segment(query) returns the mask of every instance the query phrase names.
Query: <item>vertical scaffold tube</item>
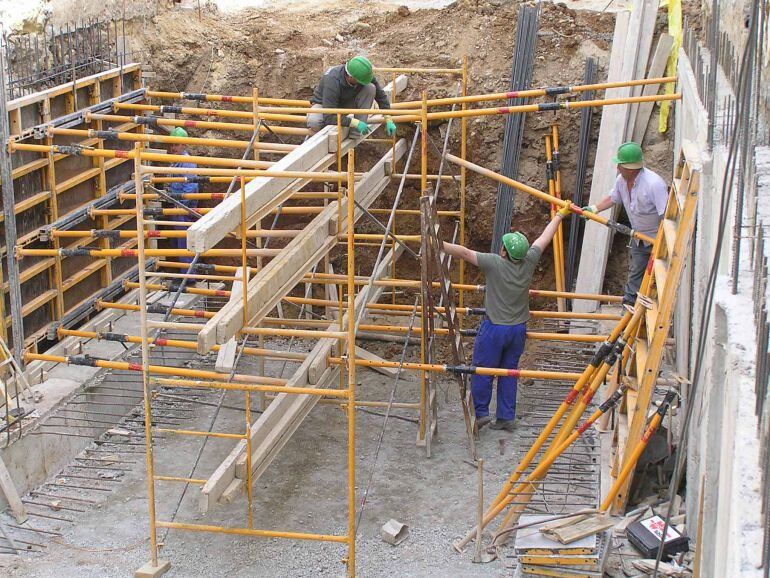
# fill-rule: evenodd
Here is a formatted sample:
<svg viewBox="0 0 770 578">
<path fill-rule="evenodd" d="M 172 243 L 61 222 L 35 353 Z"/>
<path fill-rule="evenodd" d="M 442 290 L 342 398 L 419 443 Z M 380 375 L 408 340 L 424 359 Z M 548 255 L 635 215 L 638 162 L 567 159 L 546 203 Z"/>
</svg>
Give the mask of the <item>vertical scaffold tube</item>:
<svg viewBox="0 0 770 578">
<path fill-rule="evenodd" d="M 145 265 L 145 248 L 143 206 L 143 200 L 142 195 L 144 187 L 142 176 L 141 152 L 142 144 L 138 142 L 135 144 L 134 169 L 134 182 L 136 194 L 136 225 L 138 244 L 138 269 L 140 316 L 142 372 L 143 394 L 143 401 L 145 416 L 145 444 L 150 535 L 151 563 L 153 567 L 158 567 L 158 547 L 157 543 L 154 477 L 154 465 L 150 381 L 149 346 L 147 306 L 147 283 Z"/>
<path fill-rule="evenodd" d="M 348 393 L 349 397 L 347 407 L 348 429 L 348 550 L 347 571 L 350 578 L 355 577 L 355 551 L 356 529 L 355 525 L 356 503 L 355 480 L 355 404 L 356 394 L 355 329 L 356 320 L 355 309 L 355 286 L 354 282 L 355 268 L 354 226 L 355 196 L 355 152 L 352 148 L 348 154 L 348 167 L 347 232 L 347 275 L 348 309 L 347 318 L 348 328 L 347 349 Z M 342 310 L 339 312 L 340 324 L 343 318 Z"/>
</svg>

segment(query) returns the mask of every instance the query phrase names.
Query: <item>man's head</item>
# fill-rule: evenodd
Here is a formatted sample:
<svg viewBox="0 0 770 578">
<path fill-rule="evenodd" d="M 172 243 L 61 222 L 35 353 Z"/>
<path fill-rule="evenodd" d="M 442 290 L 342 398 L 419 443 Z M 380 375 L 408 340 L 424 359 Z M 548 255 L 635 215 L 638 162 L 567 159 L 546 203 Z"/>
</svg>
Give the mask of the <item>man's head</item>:
<svg viewBox="0 0 770 578">
<path fill-rule="evenodd" d="M 171 143 L 168 148 L 169 154 L 175 154 L 179 155 L 184 153 L 186 149 L 186 145 L 181 143 Z M 170 136 L 177 137 L 188 138 L 188 133 L 184 128 L 180 127 L 176 127 L 171 131 Z"/>
<path fill-rule="evenodd" d="M 643 168 L 644 164 L 643 153 L 640 145 L 634 142 L 626 142 L 620 146 L 615 156 L 612 158 L 612 162 L 616 164 L 619 172 L 625 179 L 632 179 Z"/>
<path fill-rule="evenodd" d="M 529 243 L 526 237 L 523 233 L 517 231 L 517 232 L 504 234 L 502 238 L 502 243 L 501 256 L 505 258 L 506 257 L 513 261 L 518 261 L 524 259 L 529 248 Z"/>
<path fill-rule="evenodd" d="M 372 64 L 365 56 L 355 56 L 348 61 L 345 66 L 345 71 L 348 83 L 366 85 L 371 83 L 374 77 Z"/>
</svg>

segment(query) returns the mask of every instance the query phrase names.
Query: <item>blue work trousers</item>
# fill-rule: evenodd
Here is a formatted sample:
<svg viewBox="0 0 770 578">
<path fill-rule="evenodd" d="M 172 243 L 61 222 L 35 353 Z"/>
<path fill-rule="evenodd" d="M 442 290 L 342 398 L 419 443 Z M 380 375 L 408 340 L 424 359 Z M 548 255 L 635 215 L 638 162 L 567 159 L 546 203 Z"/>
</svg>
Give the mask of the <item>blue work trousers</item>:
<svg viewBox="0 0 770 578">
<path fill-rule="evenodd" d="M 516 369 L 525 346 L 526 336 L 526 322 L 515 325 L 501 325 L 492 323 L 488 318 L 484 318 L 475 339 L 472 364 L 476 366 L 497 368 Z M 497 408 L 496 415 L 498 419 L 513 420 L 515 416 L 517 385 L 517 377 L 498 377 L 497 392 Z M 471 389 L 476 417 L 480 418 L 489 414 L 489 404 L 491 400 L 493 385 L 493 377 L 473 374 L 471 378 Z"/>
</svg>

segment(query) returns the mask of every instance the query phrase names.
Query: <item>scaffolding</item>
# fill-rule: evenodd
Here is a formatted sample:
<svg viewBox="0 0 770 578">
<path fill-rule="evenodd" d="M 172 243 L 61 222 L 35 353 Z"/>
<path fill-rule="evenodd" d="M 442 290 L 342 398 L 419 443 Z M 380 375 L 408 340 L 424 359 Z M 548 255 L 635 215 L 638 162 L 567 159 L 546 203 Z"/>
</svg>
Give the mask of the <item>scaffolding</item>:
<svg viewBox="0 0 770 578">
<path fill-rule="evenodd" d="M 465 306 L 469 294 L 477 295 L 484 287 L 466 283 L 463 261 L 449 269 L 448 259 L 421 279 L 409 279 L 396 264 L 405 253 L 425 260 L 425 223 L 454 223 L 452 239 L 464 245 L 468 171 L 479 173 L 559 208 L 568 205 L 577 216 L 583 211 L 560 197 L 558 170 L 548 194 L 467 161 L 469 117 L 544 112 L 679 98 L 678 94 L 607 100 L 566 101 L 556 97 L 624 86 L 667 83 L 667 78 L 469 96 L 467 58 L 454 69 L 380 68 L 375 72 L 390 75 L 391 110 L 311 109 L 308 101 L 262 97 L 255 88 L 250 96 L 160 92 L 141 87 L 140 65 L 128 65 L 9 104 L 10 131 L 4 165 L 15 164 L 9 184 L 35 173 L 48 188 L 16 204 L 15 215 L 42 204 L 51 207 L 50 217 L 10 240 L 6 226 L 12 315 L 15 343 L 27 343 L 24 360 L 30 363 L 67 363 L 139 372 L 142 376 L 150 530 L 150 569 L 166 567 L 159 556 L 157 528 L 332 542 L 345 545 L 348 575 L 355 575 L 356 500 L 355 481 L 355 411 L 358 406 L 401 407 L 418 413 L 417 444 L 429 454 L 437 423 L 436 400 L 431 378 L 436 372 L 456 376 L 462 383 L 471 373 L 587 383 L 589 374 L 550 368 L 499 369 L 469 366 L 462 356 L 461 337 L 475 335 L 466 318 L 485 314 L 483 308 Z M 342 405 L 347 418 L 347 532 L 316 534 L 253 527 L 252 486 L 318 401 Z M 236 433 L 159 427 L 153 421 L 151 399 L 154 386 L 241 392 L 245 399 L 244 428 Z M 244 485 L 247 498 L 246 523 L 235 528 L 157 519 L 155 496 L 157 482 L 199 485 L 202 508 L 212 508 L 225 491 Z M 236 446 L 206 478 L 156 472 L 153 439 L 155 434 L 231 439 Z M 563 277 L 556 289 L 531 290 L 531 295 L 558 301 L 558 311 L 532 311 L 533 317 L 570 322 L 604 320 L 618 323 L 611 335 L 529 331 L 529 340 L 592 344 L 616 340 L 638 326 L 640 316 L 566 312 L 566 299 L 589 299 L 617 304 L 621 297 L 565 292 Z M 408 402 L 361 400 L 356 393 L 357 367 L 416 371 L 420 377 L 419 399 Z M 58 355 L 38 351 L 36 343 L 57 336 L 140 344 L 142 363 L 103 360 L 85 355 Z M 229 356 L 229 372 L 150 365 L 150 351 L 165 347 Z M 368 333 L 420 344 L 420 362 L 392 361 L 359 355 L 355 339 Z M 365 112 L 374 131 L 388 113 L 399 126 L 416 125 L 411 148 L 405 139 L 353 137 L 342 128 L 344 115 Z M 75 329 L 82 316 L 104 309 L 140 312 L 141 335 Z M 447 75 L 458 80 L 457 97 L 431 98 L 425 89 L 416 101 L 397 97 L 407 86 L 405 74 Z M 242 355 L 299 364 L 291 378 L 236 373 Z M 178 155 L 148 149 L 153 143 L 234 149 L 242 158 Z M 218 311 L 175 306 L 182 292 L 227 299 Z M 451 364 L 437 363 L 430 344 L 446 334 L 460 347 Z M 378 161 L 366 169 L 355 154 L 361 142 L 388 146 Z M 308 353 L 272 349 L 266 339 L 277 336 L 314 343 Z M 473 103 L 548 96 L 550 102 L 498 108 L 470 108 Z M 419 181 L 420 198 L 431 200 L 431 208 L 399 205 L 408 181 Z M 336 116 L 337 123 L 313 135 L 304 125 L 311 110 Z M 191 131 L 216 129 L 232 138 L 175 137 L 165 134 L 178 125 Z M 178 182 L 204 184 L 212 191 L 171 195 L 160 186 Z M 44 276 L 51 287 L 32 300 L 25 298 L 23 282 Z M 356 253 L 378 248 L 371 274 L 358 275 Z M 434 120 L 449 121 L 443 146 L 432 141 L 427 126 Z M 638 239 L 652 239 L 598 215 L 582 215 Z M 391 182 L 399 185 L 391 208 L 372 206 Z M 459 157 L 448 152 L 453 119 L 459 119 Z M 24 109 L 42 102 L 49 115 L 29 121 Z M 281 216 L 308 219 L 303 228 L 279 228 Z M 160 307 L 148 301 L 150 291 L 172 295 L 170 305 Z M 64 192 L 82 189 L 83 193 L 63 209 L 57 203 Z M 89 93 L 92 106 L 77 109 L 72 91 Z M 119 291 L 136 292 L 135 303 L 116 303 L 115 282 Z M 167 331 L 192 331 L 195 341 L 163 337 Z M 436 199 L 451 184 L 456 194 L 437 210 Z M 554 125 L 548 152 L 558 156 L 558 130 Z M 219 103 L 217 108 L 179 106 L 178 101 Z M 251 414 L 254 392 L 264 412 L 254 421 Z M 62 116 L 49 112 L 57 97 L 66 103 Z M 333 251 L 344 261 L 344 272 L 333 272 Z M 409 167 L 419 139 L 419 173 Z M 384 317 L 388 322 L 361 322 L 367 313 Z M 563 236 L 558 236 L 559 266 L 563 268 Z M 203 201 L 211 206 L 191 208 L 180 201 Z M 355 231 L 357 222 L 366 222 L 375 232 Z M 296 318 L 284 314 L 284 305 L 300 309 Z M 186 249 L 164 245 L 184 237 Z M 13 199 L 14 187 L 3 186 L 4 199 Z M 45 308 L 49 314 L 37 321 L 31 313 Z M 417 328 L 402 322 L 410 317 L 422 321 Z M 475 428 L 470 419 L 468 431 L 472 449 Z M 209 283 L 228 283 L 231 289 L 211 288 Z M 192 162 L 198 166 L 181 169 L 177 162 Z M 442 290 L 438 301 L 431 296 L 433 288 Z M 163 320 L 149 319 L 151 313 L 163 313 Z M 432 172 L 429 151 L 436 150 Z M 408 305 L 410 294 L 423 297 Z M 390 303 L 379 301 L 390 290 Z M 303 190 L 312 183 L 323 189 Z M 67 293 L 77 287 L 77 299 Z"/>
</svg>

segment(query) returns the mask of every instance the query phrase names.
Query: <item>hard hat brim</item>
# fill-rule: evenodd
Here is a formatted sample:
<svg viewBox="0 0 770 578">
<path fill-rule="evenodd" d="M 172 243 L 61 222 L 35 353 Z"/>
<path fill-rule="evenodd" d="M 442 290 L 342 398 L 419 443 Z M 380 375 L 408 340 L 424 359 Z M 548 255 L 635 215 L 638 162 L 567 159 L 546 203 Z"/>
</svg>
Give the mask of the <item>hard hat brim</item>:
<svg viewBox="0 0 770 578">
<path fill-rule="evenodd" d="M 639 169 L 643 168 L 643 163 L 641 162 L 623 163 L 617 162 L 617 159 L 613 159 L 618 166 L 628 169 Z"/>
</svg>

